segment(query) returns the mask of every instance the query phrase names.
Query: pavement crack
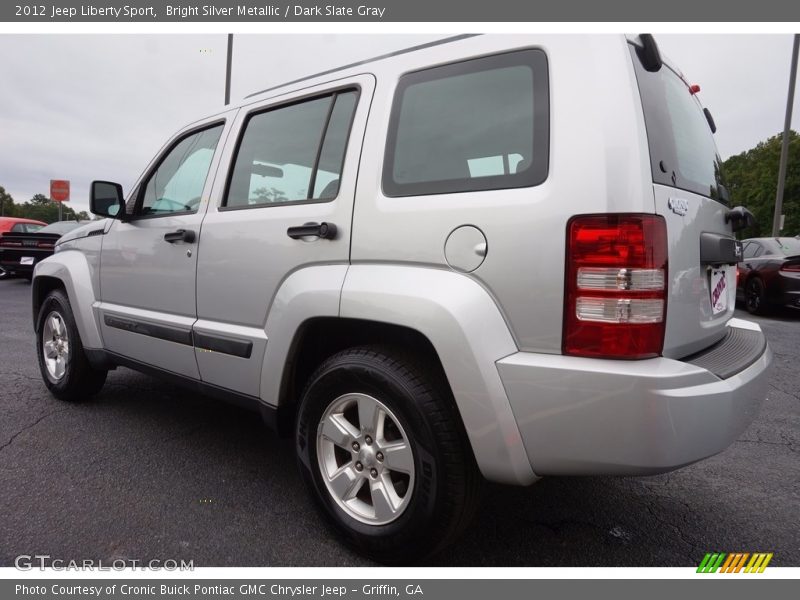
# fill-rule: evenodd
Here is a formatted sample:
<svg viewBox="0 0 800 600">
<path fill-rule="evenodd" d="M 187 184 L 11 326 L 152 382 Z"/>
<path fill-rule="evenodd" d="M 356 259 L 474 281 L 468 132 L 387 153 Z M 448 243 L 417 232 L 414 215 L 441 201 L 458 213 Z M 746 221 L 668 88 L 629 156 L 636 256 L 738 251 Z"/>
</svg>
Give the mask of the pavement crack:
<svg viewBox="0 0 800 600">
<path fill-rule="evenodd" d="M 645 499 L 644 505 L 649 514 L 659 523 L 674 530 L 680 540 L 685 544 L 690 547 L 694 555 L 690 553 L 687 557 L 691 566 L 697 560 L 697 556 L 702 556 L 698 546 L 694 541 L 686 535 L 681 526 L 673 522 L 666 521 L 657 515 L 656 512 L 649 503 Z M 684 524 L 688 524 L 684 515 Z M 684 506 L 688 506 L 687 504 L 682 502 Z"/>
<path fill-rule="evenodd" d="M 754 440 L 750 439 L 739 439 L 734 443 L 744 443 L 759 444 L 777 446 L 787 447 L 792 452 L 797 452 L 797 450 L 792 442 L 781 442 L 769 441 L 758 439 Z"/>
<path fill-rule="evenodd" d="M 30 424 L 22 428 L 12 435 L 9 440 L 0 447 L 0 452 L 11 445 L 19 435 L 35 427 L 45 419 L 55 414 L 69 410 L 68 408 L 61 408 L 49 412 L 43 415 Z"/>
<path fill-rule="evenodd" d="M 0 377 L 19 378 L 28 380 L 40 382 L 42 377 L 33 376 L 18 372 L 11 371 L 13 372 L 0 372 Z"/>
<path fill-rule="evenodd" d="M 776 386 L 770 382 L 769 387 L 772 389 L 781 393 L 783 393 L 790 396 L 796 400 L 800 401 L 800 396 L 793 392 Z"/>
</svg>

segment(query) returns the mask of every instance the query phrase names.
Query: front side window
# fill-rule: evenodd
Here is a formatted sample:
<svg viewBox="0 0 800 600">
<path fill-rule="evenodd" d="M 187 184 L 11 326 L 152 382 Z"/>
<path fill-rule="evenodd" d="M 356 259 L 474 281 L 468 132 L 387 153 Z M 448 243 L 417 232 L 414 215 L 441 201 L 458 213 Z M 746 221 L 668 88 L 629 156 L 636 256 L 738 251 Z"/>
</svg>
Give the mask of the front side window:
<svg viewBox="0 0 800 600">
<path fill-rule="evenodd" d="M 188 135 L 175 144 L 151 174 L 144 185 L 138 212 L 139 216 L 148 216 L 196 212 L 200 203 L 202 193 L 216 147 L 224 126 L 220 124 Z"/>
<path fill-rule="evenodd" d="M 357 98 L 356 91 L 347 91 L 284 106 L 253 114 L 247 120 L 237 151 L 224 205 L 229 208 L 243 208 L 300 202 L 332 200 L 337 196 L 345 151 Z"/>
<path fill-rule="evenodd" d="M 533 186 L 545 181 L 548 167 L 549 123 L 548 73 L 546 56 L 541 50 L 526 50 L 476 59 L 408 74 L 400 79 L 395 96 L 387 139 L 383 178 L 383 192 L 389 196 L 405 196 L 487 190 Z"/>
</svg>

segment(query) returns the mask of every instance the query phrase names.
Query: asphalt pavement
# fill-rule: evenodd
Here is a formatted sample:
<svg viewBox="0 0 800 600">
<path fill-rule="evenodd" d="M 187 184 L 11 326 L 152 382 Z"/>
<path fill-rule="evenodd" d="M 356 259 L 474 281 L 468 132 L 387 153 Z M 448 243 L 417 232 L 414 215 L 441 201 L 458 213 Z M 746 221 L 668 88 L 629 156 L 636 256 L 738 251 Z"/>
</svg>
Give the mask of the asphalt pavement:
<svg viewBox="0 0 800 600">
<path fill-rule="evenodd" d="M 296 470 L 291 441 L 277 438 L 256 415 L 123 368 L 111 372 L 103 392 L 92 402 L 68 405 L 52 398 L 41 381 L 35 355 L 28 282 L 14 279 L 0 282 L 0 566 L 12 566 L 17 555 L 45 554 L 62 559 L 194 560 L 195 566 L 351 566 L 372 564 L 341 545 L 316 512 Z M 477 519 L 456 545 L 425 564 L 439 566 L 696 566 L 708 551 L 774 552 L 774 566 L 800 566 L 800 312 L 785 311 L 758 319 L 776 355 L 769 394 L 756 421 L 726 452 L 670 474 L 641 478 L 547 478 L 528 488 L 489 485 Z"/>
</svg>

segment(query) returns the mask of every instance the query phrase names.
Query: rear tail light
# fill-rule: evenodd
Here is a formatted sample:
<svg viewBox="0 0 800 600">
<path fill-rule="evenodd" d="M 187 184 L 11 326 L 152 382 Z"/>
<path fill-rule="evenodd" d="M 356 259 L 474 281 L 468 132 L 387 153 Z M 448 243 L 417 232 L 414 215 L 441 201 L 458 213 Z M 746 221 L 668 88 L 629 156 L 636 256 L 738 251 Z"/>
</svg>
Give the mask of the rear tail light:
<svg viewBox="0 0 800 600">
<path fill-rule="evenodd" d="M 50 249 L 54 247 L 54 243 L 50 242 L 38 242 L 37 245 L 38 248 L 45 248 Z"/>
<path fill-rule="evenodd" d="M 794 264 L 784 264 L 780 269 L 781 271 L 797 273 L 800 273 L 800 263 L 796 263 Z"/>
<path fill-rule="evenodd" d="M 571 219 L 567 227 L 567 243 L 563 351 L 568 355 L 609 358 L 638 359 L 658 356 L 662 352 L 665 326 L 667 277 L 667 238 L 665 221 L 661 216 L 645 214 L 604 214 L 580 216 Z"/>
<path fill-rule="evenodd" d="M 21 247 L 22 243 L 21 242 L 6 240 L 0 240 L 0 246 L 15 247 Z"/>
</svg>

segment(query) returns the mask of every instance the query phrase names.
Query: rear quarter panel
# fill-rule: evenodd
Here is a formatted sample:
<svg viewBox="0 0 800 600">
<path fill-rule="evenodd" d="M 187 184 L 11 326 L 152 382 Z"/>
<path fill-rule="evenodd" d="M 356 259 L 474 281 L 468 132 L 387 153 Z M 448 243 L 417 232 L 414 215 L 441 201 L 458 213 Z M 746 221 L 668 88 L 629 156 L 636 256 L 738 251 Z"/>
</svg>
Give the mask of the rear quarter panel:
<svg viewBox="0 0 800 600">
<path fill-rule="evenodd" d="M 502 36 L 480 36 L 397 57 L 376 67 L 377 86 L 366 137 L 356 197 L 351 258 L 354 264 L 361 262 L 411 263 L 449 269 L 443 248 L 448 235 L 457 227 L 471 224 L 485 233 L 489 249 L 482 266 L 467 275 L 492 294 L 520 349 L 559 354 L 561 348 L 566 222 L 574 214 L 606 212 L 653 212 L 654 204 L 642 111 L 625 40 L 620 36 Z M 546 53 L 549 67 L 550 113 L 549 175 L 543 184 L 526 188 L 394 198 L 384 195 L 380 186 L 389 117 L 397 80 L 404 73 L 436 65 L 523 48 L 541 48 Z"/>
</svg>

